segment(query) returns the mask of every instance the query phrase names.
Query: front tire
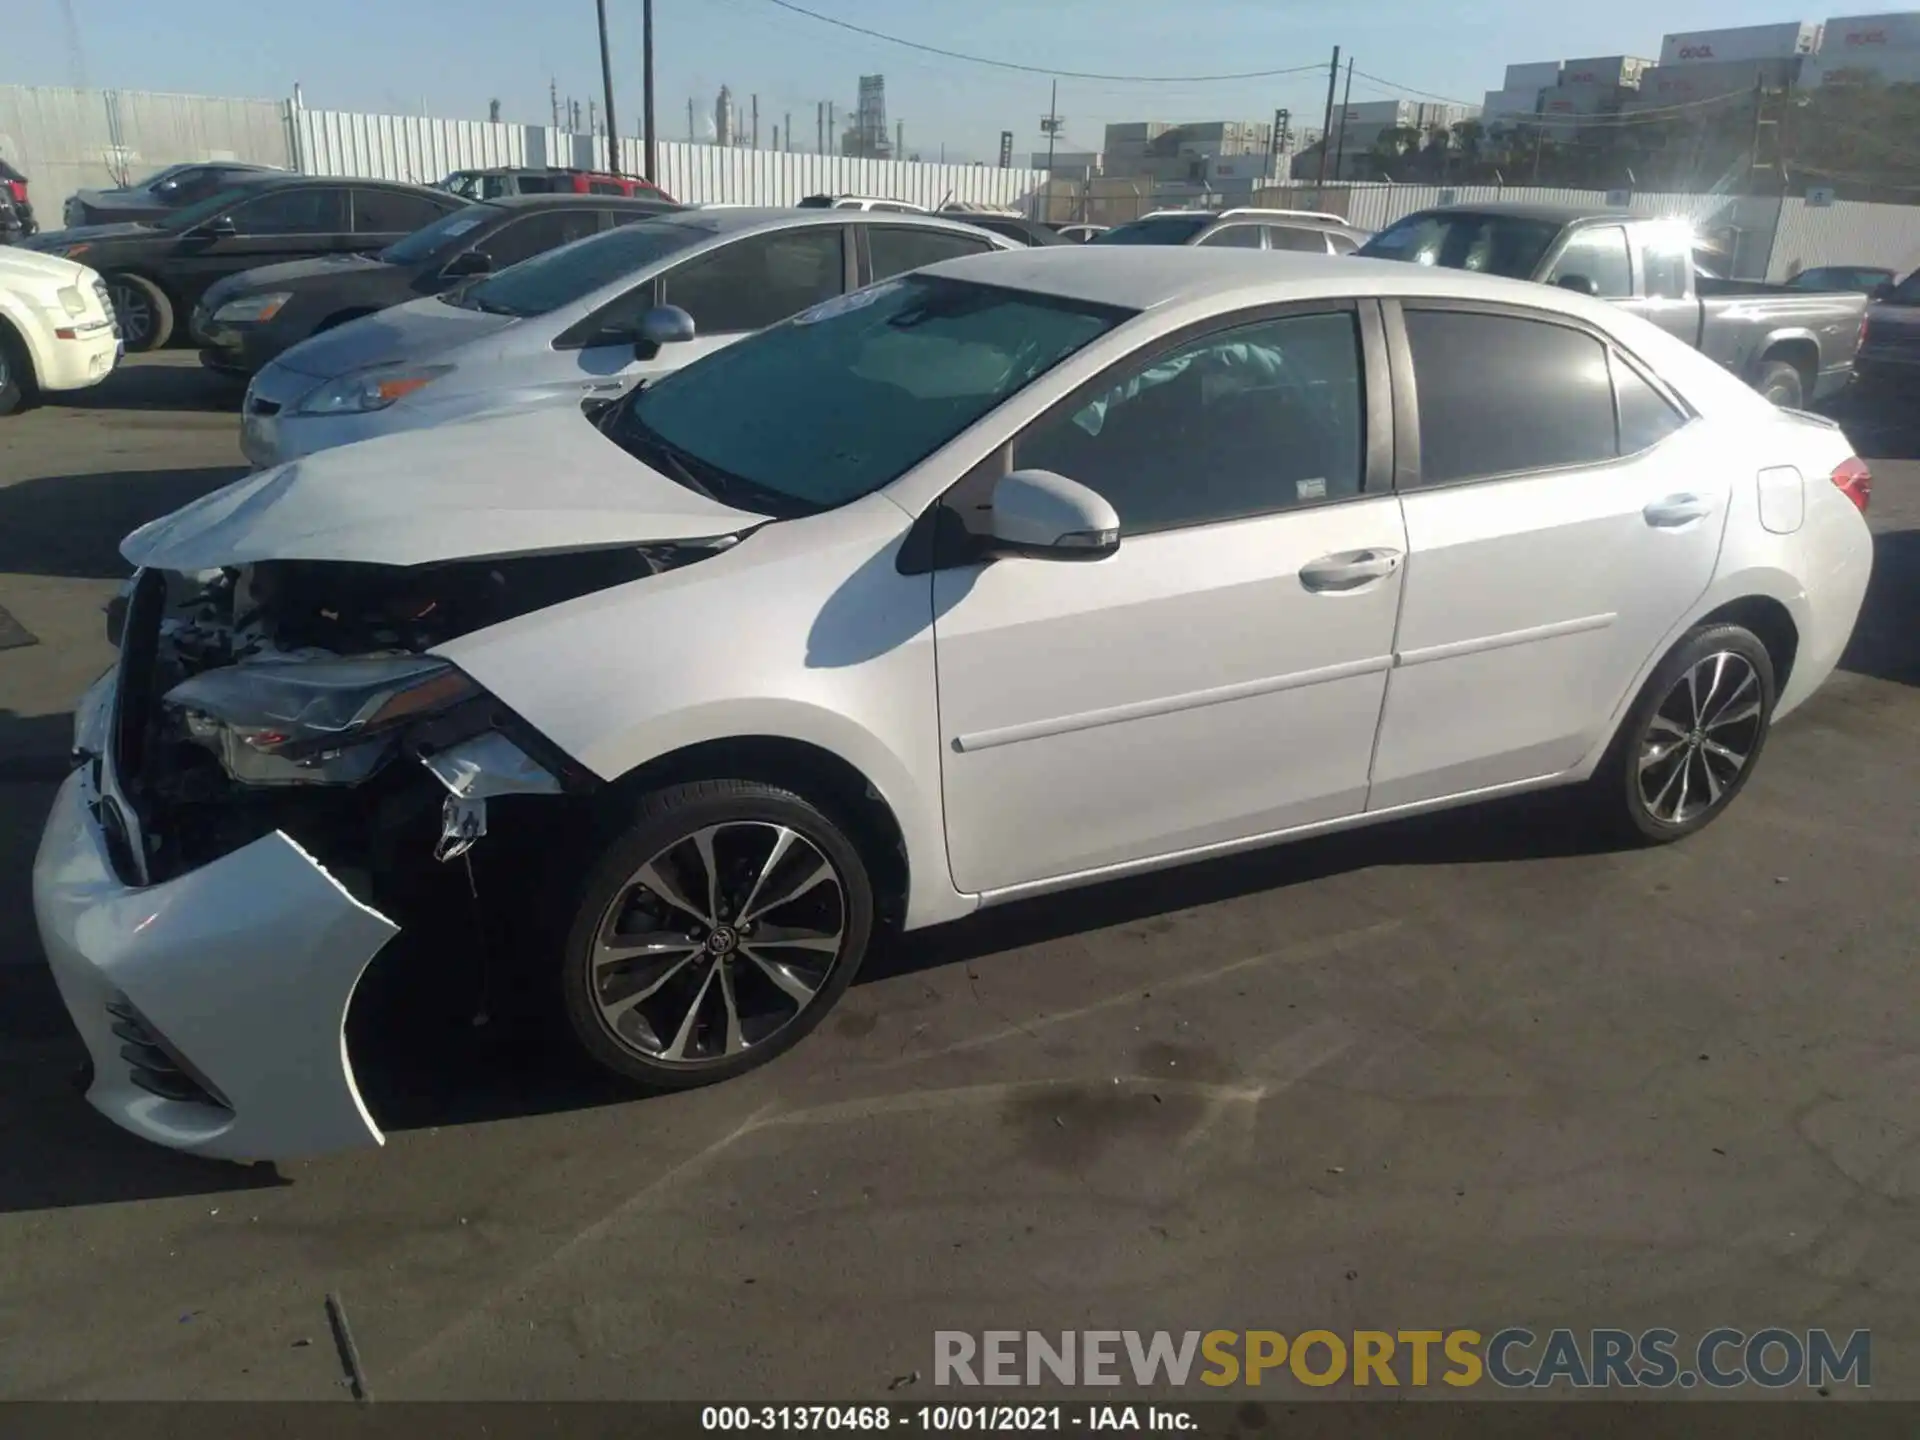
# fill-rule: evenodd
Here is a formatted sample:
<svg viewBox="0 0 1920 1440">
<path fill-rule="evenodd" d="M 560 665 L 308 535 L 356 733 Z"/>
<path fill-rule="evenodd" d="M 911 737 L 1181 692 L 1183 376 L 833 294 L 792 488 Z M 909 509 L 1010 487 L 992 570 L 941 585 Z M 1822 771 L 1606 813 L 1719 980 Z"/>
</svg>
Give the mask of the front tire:
<svg viewBox="0 0 1920 1440">
<path fill-rule="evenodd" d="M 131 274 L 116 274 L 109 278 L 108 285 L 127 351 L 144 352 L 160 349 L 171 338 L 175 321 L 173 305 L 169 297 L 158 285 L 142 276 Z"/>
<path fill-rule="evenodd" d="M 719 780 L 677 785 L 642 797 L 634 822 L 609 845 L 576 895 L 561 966 L 563 1000 L 572 1031 L 588 1057 L 600 1067 L 652 1089 L 679 1090 L 726 1080 L 764 1064 L 804 1037 L 843 995 L 863 960 L 874 930 L 875 900 L 869 871 L 855 843 L 831 816 L 795 793 L 757 782 Z"/>
<path fill-rule="evenodd" d="M 5 323 L 0 323 L 0 418 L 31 405 L 37 393 L 31 358 L 23 341 Z"/>
<path fill-rule="evenodd" d="M 1776 699 L 1776 679 L 1769 652 L 1753 633 L 1735 624 L 1697 626 L 1678 644 L 1647 681 L 1593 782 L 1593 796 L 1604 823 L 1620 837 L 1646 844 L 1668 843 L 1699 832 L 1723 813 L 1752 776 L 1769 732 Z"/>
</svg>

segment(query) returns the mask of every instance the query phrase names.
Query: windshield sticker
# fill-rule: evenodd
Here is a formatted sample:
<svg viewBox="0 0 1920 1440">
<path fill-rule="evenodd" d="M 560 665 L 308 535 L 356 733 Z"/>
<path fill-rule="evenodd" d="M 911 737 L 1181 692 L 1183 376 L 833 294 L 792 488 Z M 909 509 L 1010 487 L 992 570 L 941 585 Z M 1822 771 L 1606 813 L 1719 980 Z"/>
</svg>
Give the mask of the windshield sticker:
<svg viewBox="0 0 1920 1440">
<path fill-rule="evenodd" d="M 903 288 L 899 280 L 889 280 L 852 293 L 827 300 L 796 316 L 793 323 L 797 325 L 810 325 L 869 306 Z"/>
<path fill-rule="evenodd" d="M 459 219 L 443 232 L 449 238 L 463 234 L 479 225 L 487 217 L 481 216 L 473 216 Z"/>
</svg>

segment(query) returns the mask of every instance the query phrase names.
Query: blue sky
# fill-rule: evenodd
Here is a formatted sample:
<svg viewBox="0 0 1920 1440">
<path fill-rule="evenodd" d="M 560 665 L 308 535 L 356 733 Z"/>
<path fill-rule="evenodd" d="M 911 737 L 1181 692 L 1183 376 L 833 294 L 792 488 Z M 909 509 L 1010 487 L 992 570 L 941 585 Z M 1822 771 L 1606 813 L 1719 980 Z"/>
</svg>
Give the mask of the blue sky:
<svg viewBox="0 0 1920 1440">
<path fill-rule="evenodd" d="M 1369 0 L 1351 7 L 1281 0 L 803 0 L 809 9 L 876 30 L 952 49 L 1040 66 L 1121 75 L 1210 75 L 1320 64 L 1320 74 L 1196 85 L 1061 80 L 1062 148 L 1098 149 L 1105 122 L 1128 119 L 1263 119 L 1283 105 L 1316 126 L 1325 101 L 1324 65 L 1334 44 L 1390 86 L 1356 78 L 1355 101 L 1415 90 L 1477 102 L 1509 62 L 1621 53 L 1655 56 L 1662 33 L 1826 16 L 1756 9 L 1737 0 L 1625 0 L 1593 8 L 1488 0 L 1453 10 L 1428 0 Z M 89 85 L 241 96 L 285 97 L 300 81 L 308 106 L 485 118 L 489 98 L 501 99 L 506 120 L 546 122 L 549 78 L 583 103 L 600 92 L 593 0 L 73 0 Z M 743 104 L 758 93 L 763 144 L 788 112 L 803 148 L 814 145 L 816 101 L 851 109 L 861 72 L 886 75 L 890 121 L 904 121 L 908 146 L 930 157 L 993 159 L 1001 129 L 1014 130 L 1016 154 L 1045 147 L 1037 127 L 1048 106 L 1049 79 L 929 56 L 832 28 L 758 0 L 656 0 L 657 125 L 663 139 L 687 139 L 690 97 L 704 119 L 722 82 Z M 58 0 L 4 0 L 9 13 L 0 54 L 0 82 L 63 85 L 75 80 Z M 640 116 L 640 0 L 608 0 L 620 131 L 631 135 Z"/>
</svg>

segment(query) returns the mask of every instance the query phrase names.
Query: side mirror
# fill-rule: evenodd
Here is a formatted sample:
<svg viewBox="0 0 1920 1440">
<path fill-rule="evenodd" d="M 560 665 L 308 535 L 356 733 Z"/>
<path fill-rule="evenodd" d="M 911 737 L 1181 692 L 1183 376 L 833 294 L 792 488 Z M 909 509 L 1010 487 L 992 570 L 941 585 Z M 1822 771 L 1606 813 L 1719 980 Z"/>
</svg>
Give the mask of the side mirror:
<svg viewBox="0 0 1920 1440">
<path fill-rule="evenodd" d="M 1591 278 L 1582 274 L 1573 273 L 1561 276 L 1556 283 L 1558 287 L 1591 297 L 1599 297 L 1599 285 Z"/>
<path fill-rule="evenodd" d="M 991 501 L 991 553 L 997 555 L 1084 561 L 1102 559 L 1116 552 L 1120 543 L 1120 521 L 1111 503 L 1087 486 L 1056 473 L 1038 469 L 1014 471 L 997 481 Z"/>
<path fill-rule="evenodd" d="M 215 239 L 229 238 L 239 234 L 237 224 L 230 215 L 223 214 L 211 218 L 198 227 L 197 233 L 203 237 Z"/>
<path fill-rule="evenodd" d="M 696 332 L 695 322 L 687 311 L 672 305 L 661 305 L 648 310 L 639 319 L 635 328 L 635 352 L 638 359 L 646 360 L 654 358 L 664 346 L 694 340 Z"/>
<path fill-rule="evenodd" d="M 492 273 L 493 264 L 489 255 L 482 251 L 468 250 L 451 258 L 443 268 L 442 276 L 449 279 L 461 279 Z"/>
</svg>

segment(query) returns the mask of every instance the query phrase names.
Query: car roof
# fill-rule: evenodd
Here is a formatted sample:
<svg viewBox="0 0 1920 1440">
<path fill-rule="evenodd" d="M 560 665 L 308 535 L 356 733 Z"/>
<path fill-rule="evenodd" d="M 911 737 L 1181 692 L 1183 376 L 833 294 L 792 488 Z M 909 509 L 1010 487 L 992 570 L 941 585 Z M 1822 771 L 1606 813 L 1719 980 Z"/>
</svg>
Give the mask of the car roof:
<svg viewBox="0 0 1920 1440">
<path fill-rule="evenodd" d="M 547 208 L 583 208 L 631 210 L 638 214 L 668 213 L 687 208 L 656 197 L 611 195 L 574 192 L 544 192 L 493 197 L 474 203 L 516 210 L 527 210 Z"/>
<path fill-rule="evenodd" d="M 445 195 L 443 191 L 432 191 L 430 187 L 406 182 L 351 176 L 332 176 L 298 175 L 270 170 L 256 178 L 251 177 L 236 179 L 232 188 L 244 187 L 266 190 L 291 189 L 310 186 L 348 186 Z"/>
<path fill-rule="evenodd" d="M 1492 216 L 1549 222 L 1562 225 L 1604 220 L 1620 223 L 1627 220 L 1654 218 L 1630 215 L 1620 211 L 1538 202 L 1502 202 L 1464 203 L 1435 207 L 1417 213 L 1437 213 Z"/>
<path fill-rule="evenodd" d="M 822 225 L 889 225 L 906 224 L 921 228 L 932 226 L 966 234 L 980 234 L 979 227 L 935 214 L 920 212 L 880 212 L 782 207 L 743 207 L 739 208 L 685 208 L 668 210 L 649 218 L 655 223 L 684 225 L 716 234 L 742 233 L 750 230 Z"/>
<path fill-rule="evenodd" d="M 1391 261 L 1306 253 L 1189 246 L 1036 247 L 940 261 L 918 273 L 1141 311 L 1205 298 L 1241 303 L 1374 294 L 1472 298 L 1594 313 L 1568 292 L 1523 281 Z"/>
</svg>

